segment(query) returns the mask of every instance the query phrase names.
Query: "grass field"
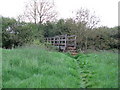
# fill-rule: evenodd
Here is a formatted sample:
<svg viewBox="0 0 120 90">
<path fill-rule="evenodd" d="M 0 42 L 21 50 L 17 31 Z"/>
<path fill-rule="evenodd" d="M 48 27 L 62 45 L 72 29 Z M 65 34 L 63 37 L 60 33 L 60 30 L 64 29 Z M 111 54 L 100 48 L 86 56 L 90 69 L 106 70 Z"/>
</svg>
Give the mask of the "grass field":
<svg viewBox="0 0 120 90">
<path fill-rule="evenodd" d="M 2 49 L 0 47 L 0 88 L 2 88 Z"/>
<path fill-rule="evenodd" d="M 78 55 L 80 56 L 77 59 L 81 70 L 80 73 L 81 71 L 80 75 L 82 79 L 82 81 L 86 84 L 84 84 L 85 86 L 83 87 L 98 88 L 117 88 L 118 86 L 118 54 L 114 53 L 106 52 L 101 52 L 96 54 L 94 53 L 85 55 L 85 54 Z"/>
<path fill-rule="evenodd" d="M 75 57 L 71 57 L 68 55 L 63 53 L 48 51 L 38 47 L 29 47 L 27 48 L 20 48 L 11 50 L 7 50 L 3 49 L 3 56 L 2 54 L 3 60 L 2 64 L 3 68 L 3 73 L 2 71 L 3 79 L 3 88 L 86 88 L 88 87 L 93 88 L 97 88 L 101 87 L 106 88 L 111 88 L 118 87 L 118 69 L 117 65 L 118 61 L 118 57 L 116 53 L 103 52 L 96 54 L 93 53 L 89 54 L 79 54 L 79 55 Z"/>
</svg>

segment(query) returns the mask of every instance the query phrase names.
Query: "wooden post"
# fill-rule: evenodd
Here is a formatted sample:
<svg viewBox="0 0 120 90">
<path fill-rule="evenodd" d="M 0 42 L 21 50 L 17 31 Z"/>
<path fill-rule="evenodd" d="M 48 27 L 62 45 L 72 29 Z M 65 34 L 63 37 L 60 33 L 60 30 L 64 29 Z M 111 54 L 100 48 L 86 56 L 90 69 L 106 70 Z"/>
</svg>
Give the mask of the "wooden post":
<svg viewBox="0 0 120 90">
<path fill-rule="evenodd" d="M 58 37 L 58 44 L 60 47 L 60 37 Z"/>
<path fill-rule="evenodd" d="M 63 50 L 66 50 L 67 44 L 67 33 L 65 36 L 65 49 Z"/>
<path fill-rule="evenodd" d="M 51 38 L 49 38 L 50 44 L 51 42 Z"/>
<path fill-rule="evenodd" d="M 53 44 L 55 44 L 55 37 L 53 37 Z"/>
<path fill-rule="evenodd" d="M 51 43 L 53 46 L 53 37 L 51 37 Z"/>
<path fill-rule="evenodd" d="M 75 46 L 76 49 L 76 35 L 75 38 L 75 42 L 74 40 Z"/>
<path fill-rule="evenodd" d="M 48 44 L 48 38 L 46 39 L 47 41 Z"/>
</svg>

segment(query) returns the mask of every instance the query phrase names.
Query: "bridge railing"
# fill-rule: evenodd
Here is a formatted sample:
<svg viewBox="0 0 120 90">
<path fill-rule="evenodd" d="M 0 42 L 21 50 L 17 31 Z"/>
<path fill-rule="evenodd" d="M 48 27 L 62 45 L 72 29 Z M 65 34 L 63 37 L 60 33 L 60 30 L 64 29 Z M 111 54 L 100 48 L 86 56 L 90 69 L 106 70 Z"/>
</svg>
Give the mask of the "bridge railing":
<svg viewBox="0 0 120 90">
<path fill-rule="evenodd" d="M 53 44 L 52 45 L 64 47 L 65 50 L 66 48 L 71 46 L 72 47 L 76 48 L 76 37 L 78 36 L 74 35 L 69 35 L 69 37 L 66 33 L 66 35 L 60 35 L 52 37 L 47 37 L 46 40 L 45 38 L 46 42 Z"/>
</svg>

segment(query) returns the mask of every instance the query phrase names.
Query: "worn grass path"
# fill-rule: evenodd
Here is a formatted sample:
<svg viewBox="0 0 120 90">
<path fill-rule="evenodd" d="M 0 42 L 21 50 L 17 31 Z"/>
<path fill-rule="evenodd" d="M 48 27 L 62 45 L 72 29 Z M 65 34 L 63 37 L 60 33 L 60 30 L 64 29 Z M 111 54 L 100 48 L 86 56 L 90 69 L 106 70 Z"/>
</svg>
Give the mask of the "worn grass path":
<svg viewBox="0 0 120 90">
<path fill-rule="evenodd" d="M 84 82 L 84 87 L 93 88 L 118 88 L 118 53 L 109 52 L 103 51 L 100 52 L 96 54 L 97 53 L 86 54 L 82 54 L 78 55 L 79 57 L 77 59 L 78 62 L 80 67 L 80 76 L 82 80 L 83 84 Z"/>
<path fill-rule="evenodd" d="M 7 50 L 3 49 L 3 54 L 2 52 L 3 60 L 2 64 L 3 68 L 3 72 L 2 77 L 3 75 L 3 88 L 113 88 L 118 87 L 118 54 L 114 53 L 106 52 L 102 52 L 95 54 L 96 53 L 86 54 L 80 54 L 74 57 L 71 56 L 67 54 L 67 55 L 63 53 L 48 51 L 44 49 L 37 47 L 28 47 L 24 48 L 20 48 L 11 50 Z"/>
</svg>

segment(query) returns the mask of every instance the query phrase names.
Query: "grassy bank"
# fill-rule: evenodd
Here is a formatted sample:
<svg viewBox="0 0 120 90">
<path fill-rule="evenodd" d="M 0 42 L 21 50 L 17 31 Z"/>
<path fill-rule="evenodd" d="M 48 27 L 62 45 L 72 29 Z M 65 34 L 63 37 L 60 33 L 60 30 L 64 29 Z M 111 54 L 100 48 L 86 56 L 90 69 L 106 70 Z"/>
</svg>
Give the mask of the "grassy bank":
<svg viewBox="0 0 120 90">
<path fill-rule="evenodd" d="M 0 88 L 2 88 L 2 49 L 0 47 Z"/>
<path fill-rule="evenodd" d="M 7 50 L 3 49 L 3 64 L 2 62 L 3 70 L 3 88 L 89 88 L 113 88 L 118 87 L 118 55 L 117 53 L 103 52 L 87 54 L 79 54 L 78 56 L 74 57 L 66 55 L 63 53 L 48 51 L 44 49 L 37 47 L 29 47 L 24 48 L 20 48 L 11 50 Z"/>
<path fill-rule="evenodd" d="M 3 50 L 3 87 L 6 88 L 68 88 L 68 87 L 72 88 L 79 87 L 80 85 L 79 73 L 78 71 L 77 64 L 75 60 L 61 53 L 55 52 L 49 52 L 43 49 L 36 47 L 29 47 L 31 48 L 26 48 L 10 50 Z"/>
<path fill-rule="evenodd" d="M 118 55 L 117 53 L 107 52 L 100 52 L 96 54 L 95 53 L 89 54 L 80 54 L 78 58 L 77 59 L 78 62 L 81 70 L 80 77 L 81 75 L 82 82 L 84 82 L 84 87 L 97 88 L 117 88 L 118 86 Z"/>
</svg>

